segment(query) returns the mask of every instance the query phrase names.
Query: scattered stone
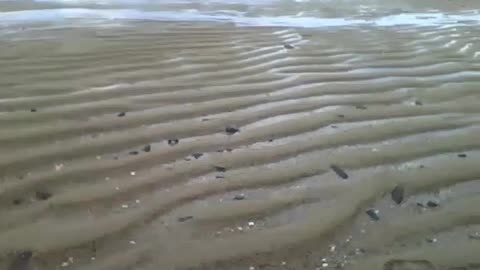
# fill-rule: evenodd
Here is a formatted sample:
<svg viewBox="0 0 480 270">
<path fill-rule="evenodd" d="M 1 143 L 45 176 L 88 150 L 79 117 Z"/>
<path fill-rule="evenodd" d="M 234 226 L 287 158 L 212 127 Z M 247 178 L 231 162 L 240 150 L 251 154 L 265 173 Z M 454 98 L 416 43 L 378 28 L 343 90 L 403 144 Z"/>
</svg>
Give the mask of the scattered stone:
<svg viewBox="0 0 480 270">
<path fill-rule="evenodd" d="M 186 216 L 182 217 L 179 217 L 177 220 L 180 222 L 184 222 L 188 220 L 193 219 L 193 216 Z"/>
<path fill-rule="evenodd" d="M 117 116 L 119 117 L 123 117 L 128 114 L 125 112 L 120 112 L 122 113 L 118 113 Z"/>
<path fill-rule="evenodd" d="M 340 115 L 336 115 L 340 118 L 344 118 L 346 116 L 342 114 L 338 114 Z"/>
<path fill-rule="evenodd" d="M 30 251 L 24 251 L 16 254 L 15 255 L 8 268 L 10 270 L 19 270 L 30 269 L 29 265 L 34 252 Z"/>
<path fill-rule="evenodd" d="M 55 169 L 55 171 L 59 171 L 63 169 L 64 166 L 61 162 L 60 164 L 56 164 L 54 165 Z"/>
<path fill-rule="evenodd" d="M 294 46 L 290 44 L 284 44 L 284 48 L 287 49 L 294 49 Z"/>
<path fill-rule="evenodd" d="M 417 100 L 413 103 L 418 106 L 420 106 L 424 104 L 420 101 Z"/>
<path fill-rule="evenodd" d="M 245 194 L 242 193 L 240 194 L 235 195 L 233 199 L 236 200 L 244 200 L 246 198 Z"/>
<path fill-rule="evenodd" d="M 217 175 L 216 178 L 217 179 L 224 179 L 225 177 L 221 175 Z"/>
<path fill-rule="evenodd" d="M 420 207 L 425 208 L 425 205 L 421 202 L 417 202 L 416 205 Z"/>
<path fill-rule="evenodd" d="M 269 139 L 268 142 L 273 142 L 273 139 Z"/>
<path fill-rule="evenodd" d="M 177 139 L 168 139 L 168 144 L 171 146 L 177 145 L 179 142 L 179 140 Z"/>
<path fill-rule="evenodd" d="M 426 260 L 409 260 L 393 259 L 391 260 L 386 262 L 383 267 L 383 270 L 394 270 L 405 269 L 426 270 L 433 270 L 437 269 L 435 267 L 430 261 Z"/>
<path fill-rule="evenodd" d="M 248 226 L 251 227 L 252 227 L 256 224 L 252 221 L 250 221 L 249 223 L 248 221 Z"/>
<path fill-rule="evenodd" d="M 130 151 L 129 154 L 132 155 L 137 155 L 140 153 L 137 151 Z"/>
<path fill-rule="evenodd" d="M 238 231 L 243 231 L 243 227 L 239 226 L 237 228 Z"/>
<path fill-rule="evenodd" d="M 143 147 L 143 151 L 146 152 L 150 152 L 151 150 L 151 145 L 146 145 Z"/>
<path fill-rule="evenodd" d="M 38 191 L 35 193 L 35 197 L 39 200 L 48 200 L 52 195 L 52 194 L 46 191 Z"/>
<path fill-rule="evenodd" d="M 31 107 L 30 112 L 37 112 L 37 109 L 36 108 L 32 108 Z"/>
<path fill-rule="evenodd" d="M 335 125 L 330 125 L 332 126 L 330 127 L 335 129 L 339 127 Z"/>
<path fill-rule="evenodd" d="M 200 120 L 204 122 L 206 121 L 209 121 L 211 119 L 206 118 L 204 118 L 202 119 Z"/>
<path fill-rule="evenodd" d="M 183 159 L 186 161 L 191 161 L 191 159 L 187 157 Z"/>
<path fill-rule="evenodd" d="M 428 201 L 426 205 L 431 208 L 435 208 L 439 206 L 439 204 L 437 202 L 433 201 Z"/>
<path fill-rule="evenodd" d="M 365 110 L 368 108 L 366 106 L 362 105 L 357 105 L 354 107 L 361 110 Z"/>
<path fill-rule="evenodd" d="M 478 232 L 473 233 L 469 234 L 469 238 L 475 240 L 480 240 L 480 233 Z"/>
<path fill-rule="evenodd" d="M 404 198 L 404 196 L 405 190 L 403 186 L 397 185 L 391 192 L 391 197 L 394 202 L 399 205 L 400 204 L 403 202 Z"/>
<path fill-rule="evenodd" d="M 457 155 L 457 156 L 461 158 L 465 158 L 468 156 L 466 154 L 462 153 L 461 153 Z"/>
<path fill-rule="evenodd" d="M 12 201 L 14 205 L 19 205 L 23 203 L 23 199 L 17 198 Z"/>
<path fill-rule="evenodd" d="M 230 148 L 227 148 L 226 151 L 228 152 L 232 152 L 234 150 Z"/>
<path fill-rule="evenodd" d="M 335 165 L 331 165 L 330 167 L 337 175 L 343 179 L 347 179 L 348 177 L 347 173 L 342 169 L 339 166 Z"/>
<path fill-rule="evenodd" d="M 437 239 L 435 238 L 427 238 L 426 241 L 430 243 L 436 243 L 437 241 Z"/>
<path fill-rule="evenodd" d="M 422 169 L 426 167 L 424 165 L 420 165 L 420 166 L 418 167 Z"/>
<path fill-rule="evenodd" d="M 203 157 L 203 153 L 195 153 L 191 155 L 196 159 L 199 159 L 202 155 Z"/>
<path fill-rule="evenodd" d="M 366 212 L 367 215 L 374 221 L 379 221 L 380 219 L 379 214 L 378 216 L 379 212 L 380 211 L 372 209 L 368 209 Z"/>
<path fill-rule="evenodd" d="M 225 132 L 229 135 L 232 135 L 240 131 L 240 129 L 230 126 L 228 126 L 225 128 Z"/>
<path fill-rule="evenodd" d="M 215 169 L 219 172 L 226 172 L 226 168 L 219 166 L 215 166 Z"/>
</svg>

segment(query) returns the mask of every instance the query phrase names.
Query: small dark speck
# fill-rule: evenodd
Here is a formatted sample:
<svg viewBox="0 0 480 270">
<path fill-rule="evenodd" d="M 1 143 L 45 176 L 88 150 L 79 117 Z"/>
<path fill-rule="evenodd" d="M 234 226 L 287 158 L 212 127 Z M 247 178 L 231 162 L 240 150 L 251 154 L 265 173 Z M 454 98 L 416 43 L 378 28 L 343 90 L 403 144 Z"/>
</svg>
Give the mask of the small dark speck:
<svg viewBox="0 0 480 270">
<path fill-rule="evenodd" d="M 273 139 L 269 139 L 268 142 L 273 142 Z"/>
<path fill-rule="evenodd" d="M 182 217 L 179 217 L 177 220 L 180 222 L 184 222 L 188 220 L 193 219 L 193 216 L 186 216 Z"/>
<path fill-rule="evenodd" d="M 362 105 L 356 105 L 355 108 L 363 110 L 366 110 L 368 108 L 366 106 Z"/>
<path fill-rule="evenodd" d="M 465 158 L 468 156 L 466 154 L 463 153 L 456 155 L 461 158 Z"/>
<path fill-rule="evenodd" d="M 346 116 L 342 114 L 338 114 L 340 115 L 336 115 L 340 118 L 344 118 Z"/>
<path fill-rule="evenodd" d="M 168 142 L 169 145 L 172 146 L 173 146 L 179 143 L 179 140 L 177 139 L 169 139 Z"/>
<path fill-rule="evenodd" d="M 335 125 L 330 125 L 332 126 L 330 127 L 335 129 L 339 127 Z"/>
<path fill-rule="evenodd" d="M 404 198 L 405 190 L 403 186 L 397 185 L 391 192 L 391 197 L 393 201 L 397 204 L 401 204 L 403 202 Z"/>
<path fill-rule="evenodd" d="M 379 214 L 378 216 L 378 211 L 373 209 L 368 209 L 366 212 L 366 213 L 371 219 L 375 221 L 379 221 L 380 219 Z"/>
<path fill-rule="evenodd" d="M 137 151 L 130 151 L 129 154 L 132 155 L 137 155 L 140 153 Z"/>
<path fill-rule="evenodd" d="M 14 205 L 19 205 L 23 203 L 23 200 L 19 198 L 15 199 L 12 201 Z"/>
<path fill-rule="evenodd" d="M 342 169 L 339 166 L 335 165 L 331 165 L 330 167 L 337 175 L 343 179 L 347 179 L 348 178 L 348 174 Z"/>
<path fill-rule="evenodd" d="M 199 159 L 202 155 L 203 157 L 203 153 L 195 153 L 191 155 L 196 159 Z"/>
<path fill-rule="evenodd" d="M 222 149 L 217 150 L 218 153 L 221 153 L 225 151 Z"/>
<path fill-rule="evenodd" d="M 294 46 L 290 44 L 284 44 L 284 48 L 287 49 L 294 49 Z"/>
<path fill-rule="evenodd" d="M 239 129 L 231 126 L 227 126 L 225 129 L 225 130 L 228 135 L 232 135 L 240 131 Z"/>
<path fill-rule="evenodd" d="M 126 112 L 121 112 L 116 116 L 121 117 L 122 117 L 126 116 Z"/>
<path fill-rule="evenodd" d="M 35 197 L 39 200 L 48 200 L 52 195 L 51 193 L 44 191 L 38 191 L 35 193 Z"/>
<path fill-rule="evenodd" d="M 434 208 L 439 206 L 439 204 L 437 202 L 433 201 L 428 201 L 426 205 L 431 208 Z"/>
<path fill-rule="evenodd" d="M 235 195 L 233 199 L 236 200 L 243 200 L 247 197 L 243 194 L 238 194 L 236 195 Z"/>
<path fill-rule="evenodd" d="M 187 157 L 188 158 L 184 158 L 185 161 L 191 161 L 191 159 Z"/>
<path fill-rule="evenodd" d="M 36 108 L 32 108 L 31 110 L 30 108 L 30 112 L 37 112 L 37 109 Z"/>
<path fill-rule="evenodd" d="M 219 166 L 215 166 L 215 169 L 219 172 L 226 172 L 226 168 Z"/>
<path fill-rule="evenodd" d="M 424 165 L 420 165 L 420 166 L 418 167 L 422 169 L 426 167 Z"/>
<path fill-rule="evenodd" d="M 416 104 L 414 105 L 420 106 L 424 104 L 422 102 L 417 100 L 418 101 L 413 102 Z"/>
<path fill-rule="evenodd" d="M 151 150 L 151 145 L 146 145 L 143 147 L 143 151 L 146 152 L 150 152 Z"/>
<path fill-rule="evenodd" d="M 234 150 L 229 148 L 225 150 L 228 152 L 232 152 Z"/>
<path fill-rule="evenodd" d="M 219 175 L 215 177 L 217 178 L 215 179 L 224 179 L 225 177 L 221 175 Z"/>
<path fill-rule="evenodd" d="M 208 121 L 210 120 L 208 118 L 204 118 L 200 120 L 203 122 Z"/>
</svg>

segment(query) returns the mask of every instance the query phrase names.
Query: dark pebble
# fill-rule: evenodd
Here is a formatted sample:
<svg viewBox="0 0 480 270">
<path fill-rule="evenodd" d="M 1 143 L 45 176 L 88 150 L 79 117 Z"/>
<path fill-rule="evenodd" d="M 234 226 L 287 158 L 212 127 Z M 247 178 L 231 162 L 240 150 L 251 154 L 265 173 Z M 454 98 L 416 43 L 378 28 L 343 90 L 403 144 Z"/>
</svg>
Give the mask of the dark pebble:
<svg viewBox="0 0 480 270">
<path fill-rule="evenodd" d="M 347 173 L 342 169 L 336 165 L 331 165 L 330 167 L 337 175 L 343 179 L 347 179 L 348 177 Z"/>
<path fill-rule="evenodd" d="M 204 122 L 206 121 L 210 121 L 209 120 L 208 118 L 204 118 L 200 120 Z"/>
<path fill-rule="evenodd" d="M 363 110 L 366 110 L 368 108 L 366 106 L 362 105 L 356 105 L 355 108 Z"/>
<path fill-rule="evenodd" d="M 37 112 L 37 109 L 36 108 L 32 108 L 31 110 L 30 108 L 30 112 Z"/>
<path fill-rule="evenodd" d="M 143 147 L 143 151 L 146 152 L 150 152 L 151 150 L 151 145 L 147 145 Z"/>
<path fill-rule="evenodd" d="M 236 195 L 235 195 L 233 199 L 236 200 L 244 200 L 246 196 L 243 194 L 238 194 Z"/>
<path fill-rule="evenodd" d="M 229 148 L 225 150 L 228 152 L 232 152 L 234 150 Z"/>
<path fill-rule="evenodd" d="M 437 202 L 433 201 L 428 201 L 426 205 L 431 208 L 434 208 L 439 206 L 439 204 Z"/>
<path fill-rule="evenodd" d="M 397 204 L 401 204 L 403 202 L 404 198 L 405 190 L 403 186 L 401 186 L 397 185 L 391 192 L 391 197 L 393 201 Z"/>
<path fill-rule="evenodd" d="M 12 201 L 14 205 L 19 205 L 23 203 L 23 199 L 18 198 L 16 199 L 15 199 Z"/>
<path fill-rule="evenodd" d="M 342 114 L 338 114 L 340 115 L 336 115 L 340 118 L 344 118 L 346 116 Z"/>
<path fill-rule="evenodd" d="M 294 46 L 290 44 L 284 44 L 284 48 L 287 49 L 294 49 Z"/>
<path fill-rule="evenodd" d="M 129 154 L 132 155 L 137 155 L 140 153 L 137 151 L 130 151 Z"/>
<path fill-rule="evenodd" d="M 228 135 L 232 135 L 240 131 L 239 129 L 231 126 L 227 126 L 225 129 L 225 131 Z"/>
<path fill-rule="evenodd" d="M 433 238 L 426 238 L 426 240 L 425 238 L 426 242 L 430 243 L 434 243 L 438 241 L 437 240 Z"/>
<path fill-rule="evenodd" d="M 215 169 L 219 172 L 226 172 L 226 168 L 219 166 L 215 166 Z"/>
<path fill-rule="evenodd" d="M 25 251 L 17 253 L 11 262 L 8 268 L 8 270 L 25 270 L 30 269 L 30 262 L 33 255 L 33 251 Z"/>
<path fill-rule="evenodd" d="M 419 202 L 417 202 L 416 205 L 420 207 L 424 208 L 425 206 L 423 203 Z"/>
<path fill-rule="evenodd" d="M 169 139 L 168 142 L 169 145 L 172 146 L 173 146 L 179 143 L 179 140 L 177 139 Z"/>
<path fill-rule="evenodd" d="M 35 195 L 35 197 L 39 200 L 48 200 L 52 195 L 51 193 L 44 191 L 37 191 Z"/>
<path fill-rule="evenodd" d="M 269 139 L 268 142 L 273 142 L 273 139 Z"/>
<path fill-rule="evenodd" d="M 429 261 L 427 260 L 409 260 L 393 259 L 386 262 L 383 267 L 383 270 L 397 270 L 401 269 L 430 270 L 434 270 L 436 269 L 434 265 Z"/>
<path fill-rule="evenodd" d="M 186 216 L 182 217 L 179 217 L 178 220 L 180 222 L 184 222 L 188 220 L 193 219 L 193 216 Z"/>
<path fill-rule="evenodd" d="M 203 153 L 195 153 L 191 155 L 196 159 L 198 159 L 203 156 Z"/>
<path fill-rule="evenodd" d="M 191 161 L 191 159 L 187 157 L 188 158 L 184 158 L 185 161 Z"/>
<path fill-rule="evenodd" d="M 126 112 L 121 112 L 116 116 L 121 117 L 122 117 L 126 116 Z"/>
<path fill-rule="evenodd" d="M 219 175 L 215 177 L 217 178 L 215 179 L 224 179 L 225 177 L 221 175 Z"/>
<path fill-rule="evenodd" d="M 339 127 L 335 125 L 334 125 L 333 125 L 330 127 L 335 129 Z"/>
<path fill-rule="evenodd" d="M 420 101 L 415 101 L 415 103 L 414 101 L 415 105 L 420 106 L 424 104 Z"/>
<path fill-rule="evenodd" d="M 376 210 L 372 209 L 368 209 L 366 212 L 366 213 L 371 219 L 375 221 L 379 221 L 380 219 L 379 215 L 377 214 Z"/>
<path fill-rule="evenodd" d="M 456 155 L 461 158 L 465 158 L 468 156 L 466 154 L 463 153 Z"/>
<path fill-rule="evenodd" d="M 420 165 L 419 168 L 423 168 L 422 169 L 426 167 L 424 165 Z"/>
</svg>

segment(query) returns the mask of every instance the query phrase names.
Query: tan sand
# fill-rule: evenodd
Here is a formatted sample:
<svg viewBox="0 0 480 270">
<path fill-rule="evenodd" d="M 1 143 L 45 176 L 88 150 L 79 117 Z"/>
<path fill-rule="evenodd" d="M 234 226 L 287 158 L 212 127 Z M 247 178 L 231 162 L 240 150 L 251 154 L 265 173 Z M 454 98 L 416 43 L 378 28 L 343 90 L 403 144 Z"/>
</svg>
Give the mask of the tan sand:
<svg viewBox="0 0 480 270">
<path fill-rule="evenodd" d="M 217 23 L 134 23 L 127 27 L 32 30 L 17 34 L 17 40 L 0 39 L 0 176 L 0 269 L 13 270 L 76 269 L 80 270 L 257 269 L 383 269 L 387 270 L 474 269 L 480 265 L 480 100 L 479 30 L 469 26 L 450 28 L 426 27 L 301 29 L 264 27 L 239 27 Z M 399 205 L 390 198 L 396 186 Z"/>
</svg>

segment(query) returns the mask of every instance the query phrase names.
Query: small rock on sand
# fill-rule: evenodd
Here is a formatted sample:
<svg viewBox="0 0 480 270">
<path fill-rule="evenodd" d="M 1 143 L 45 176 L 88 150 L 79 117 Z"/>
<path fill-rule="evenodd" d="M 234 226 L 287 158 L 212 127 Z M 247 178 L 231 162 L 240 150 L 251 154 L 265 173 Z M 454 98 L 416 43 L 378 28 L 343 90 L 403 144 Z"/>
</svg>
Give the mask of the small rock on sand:
<svg viewBox="0 0 480 270">
<path fill-rule="evenodd" d="M 226 172 L 226 168 L 224 167 L 219 166 L 215 166 L 215 169 L 219 172 Z"/>
<path fill-rule="evenodd" d="M 196 159 L 198 159 L 202 156 L 204 155 L 201 153 L 195 153 L 191 155 Z"/>
<path fill-rule="evenodd" d="M 180 222 L 184 222 L 188 220 L 193 219 L 193 216 L 186 216 L 182 217 L 179 217 L 177 220 Z"/>
<path fill-rule="evenodd" d="M 173 146 L 179 143 L 179 140 L 177 139 L 168 139 L 168 144 L 171 146 Z"/>
<path fill-rule="evenodd" d="M 17 198 L 15 199 L 13 199 L 12 203 L 15 205 L 19 205 L 23 203 L 23 199 Z"/>
<path fill-rule="evenodd" d="M 118 117 L 122 117 L 126 116 L 126 112 L 121 112 L 117 114 Z"/>
<path fill-rule="evenodd" d="M 52 195 L 52 194 L 46 191 L 38 191 L 35 193 L 35 197 L 39 200 L 48 200 Z"/>
<path fill-rule="evenodd" d="M 294 49 L 294 46 L 290 44 L 284 44 L 284 48 L 287 49 Z"/>
<path fill-rule="evenodd" d="M 137 151 L 130 151 L 129 154 L 132 155 L 137 155 L 140 153 Z"/>
<path fill-rule="evenodd" d="M 420 101 L 417 100 L 413 103 L 415 103 L 415 105 L 420 106 L 424 104 Z"/>
<path fill-rule="evenodd" d="M 146 145 L 143 147 L 143 151 L 146 152 L 150 152 L 151 150 L 151 145 Z"/>
<path fill-rule="evenodd" d="M 229 135 L 232 135 L 240 131 L 241 130 L 232 126 L 228 126 L 225 128 L 225 132 Z"/>
<path fill-rule="evenodd" d="M 457 155 L 457 156 L 461 158 L 465 158 L 468 156 L 466 154 L 462 153 L 461 153 Z"/>
<path fill-rule="evenodd" d="M 37 112 L 37 109 L 36 108 L 32 108 L 31 110 L 30 108 L 30 112 Z"/>
<path fill-rule="evenodd" d="M 436 202 L 431 200 L 429 201 L 428 201 L 426 205 L 431 208 L 435 208 L 439 206 L 438 202 Z"/>
<path fill-rule="evenodd" d="M 368 108 L 364 105 L 356 105 L 355 108 L 362 110 L 366 110 Z"/>
<path fill-rule="evenodd" d="M 378 216 L 379 211 L 377 210 L 372 209 L 368 209 L 366 212 L 366 213 L 371 219 L 375 221 L 379 221 L 380 219 L 379 214 Z"/>
<path fill-rule="evenodd" d="M 246 198 L 245 194 L 242 193 L 240 194 L 235 195 L 233 199 L 236 200 L 244 200 Z"/>
<path fill-rule="evenodd" d="M 339 166 L 335 165 L 331 165 L 330 167 L 337 175 L 343 179 L 347 179 L 348 178 L 348 174 L 342 169 Z"/>
<path fill-rule="evenodd" d="M 404 198 L 404 196 L 405 190 L 403 186 L 397 185 L 391 192 L 391 197 L 393 201 L 397 204 L 401 204 L 403 202 Z"/>
</svg>

